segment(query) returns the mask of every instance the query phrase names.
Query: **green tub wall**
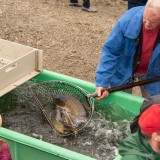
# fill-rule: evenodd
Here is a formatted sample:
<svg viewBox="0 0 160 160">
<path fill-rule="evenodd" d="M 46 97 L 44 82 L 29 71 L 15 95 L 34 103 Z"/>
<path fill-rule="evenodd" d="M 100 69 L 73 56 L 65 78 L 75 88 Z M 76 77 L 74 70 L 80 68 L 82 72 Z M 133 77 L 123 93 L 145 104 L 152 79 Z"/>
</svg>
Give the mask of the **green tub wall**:
<svg viewBox="0 0 160 160">
<path fill-rule="evenodd" d="M 0 137 L 4 138 L 9 144 L 9 148 L 10 147 L 13 160 L 94 160 L 96 159 L 65 149 L 48 143 L 43 141 L 38 140 L 34 138 L 26 136 L 22 134 L 9 130 L 5 128 L 1 127 L 0 130 Z M 31 80 L 32 81 L 40 82 L 53 80 L 57 80 L 69 82 L 78 86 L 82 88 L 92 94 L 95 90 L 95 85 L 92 83 L 78 79 L 64 75 L 46 70 L 43 70 L 40 74 Z M 137 114 L 139 113 L 139 109 L 144 100 L 143 98 L 139 97 L 119 91 L 117 92 L 111 93 L 104 101 L 108 102 L 112 102 L 120 104 L 126 110 L 134 113 Z M 116 156 L 115 160 L 121 160 L 120 156 Z M 8 96 L 8 94 L 0 98 L 2 100 Z M 3 106 L 1 106 L 2 111 L 3 110 Z M 101 108 L 94 108 L 97 109 L 103 109 Z"/>
</svg>

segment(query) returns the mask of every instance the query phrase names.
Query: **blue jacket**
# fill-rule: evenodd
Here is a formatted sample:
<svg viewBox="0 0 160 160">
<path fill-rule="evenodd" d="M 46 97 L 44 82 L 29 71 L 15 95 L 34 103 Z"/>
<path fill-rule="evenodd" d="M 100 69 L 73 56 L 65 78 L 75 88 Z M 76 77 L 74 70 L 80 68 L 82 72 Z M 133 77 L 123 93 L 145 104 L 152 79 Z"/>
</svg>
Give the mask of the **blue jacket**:
<svg viewBox="0 0 160 160">
<path fill-rule="evenodd" d="M 129 82 L 130 79 L 132 75 L 132 68 L 133 60 L 136 50 L 136 40 L 139 35 L 142 25 L 143 15 L 145 7 L 140 6 L 142 7 L 135 7 L 129 10 L 120 17 L 109 36 L 108 37 L 102 49 L 102 51 L 99 64 L 96 73 L 96 86 L 109 87 L 107 86 L 113 87 L 123 85 Z M 154 50 L 151 58 L 149 63 L 146 77 L 147 79 L 152 78 L 159 76 L 160 76 L 160 44 L 158 44 Z M 160 94 L 160 82 L 156 82 L 147 85 L 148 89 L 149 92 L 151 96 L 153 95 Z"/>
</svg>

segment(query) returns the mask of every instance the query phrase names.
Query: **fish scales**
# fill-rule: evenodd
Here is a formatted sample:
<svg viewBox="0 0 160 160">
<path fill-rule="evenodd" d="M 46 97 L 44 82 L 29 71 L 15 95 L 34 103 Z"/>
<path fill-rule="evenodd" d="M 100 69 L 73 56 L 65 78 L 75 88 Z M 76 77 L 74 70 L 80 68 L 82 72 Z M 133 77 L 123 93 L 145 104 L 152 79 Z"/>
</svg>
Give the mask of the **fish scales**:
<svg viewBox="0 0 160 160">
<path fill-rule="evenodd" d="M 82 104 L 78 99 L 70 95 L 53 95 L 52 100 L 53 98 L 53 100 L 57 106 L 64 107 L 67 111 L 68 112 L 72 114 L 72 115 L 79 116 L 86 116 L 86 112 L 83 105 Z M 62 106 L 62 101 L 65 104 L 63 105 Z"/>
<path fill-rule="evenodd" d="M 85 116 L 86 114 L 86 112 L 82 104 L 79 100 L 72 96 L 67 96 L 67 100 L 68 99 L 66 104 L 66 108 L 68 108 L 71 113 L 78 116 Z"/>
<path fill-rule="evenodd" d="M 82 104 L 79 100 L 74 97 L 70 95 L 52 95 L 52 99 L 54 104 L 56 105 L 56 109 L 52 112 L 55 113 L 51 115 L 52 122 L 55 129 L 59 132 L 64 134 L 69 133 L 76 133 L 78 129 L 78 127 L 87 122 L 87 115 L 85 110 Z"/>
</svg>

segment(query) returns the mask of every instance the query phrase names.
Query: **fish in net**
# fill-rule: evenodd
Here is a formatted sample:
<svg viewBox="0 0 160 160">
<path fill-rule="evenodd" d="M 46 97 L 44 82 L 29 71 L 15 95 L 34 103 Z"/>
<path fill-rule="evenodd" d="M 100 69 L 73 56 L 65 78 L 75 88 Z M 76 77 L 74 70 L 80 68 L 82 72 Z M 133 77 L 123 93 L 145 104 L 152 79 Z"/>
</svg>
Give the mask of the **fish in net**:
<svg viewBox="0 0 160 160">
<path fill-rule="evenodd" d="M 76 134 L 84 128 L 85 128 L 91 119 L 94 108 L 94 102 L 93 98 L 87 98 L 88 92 L 77 86 L 69 83 L 68 82 L 58 81 L 49 81 L 47 82 L 42 82 L 31 85 L 30 88 L 34 97 L 39 105 L 42 112 L 52 128 L 61 135 L 63 136 L 67 136 L 72 134 Z"/>
</svg>

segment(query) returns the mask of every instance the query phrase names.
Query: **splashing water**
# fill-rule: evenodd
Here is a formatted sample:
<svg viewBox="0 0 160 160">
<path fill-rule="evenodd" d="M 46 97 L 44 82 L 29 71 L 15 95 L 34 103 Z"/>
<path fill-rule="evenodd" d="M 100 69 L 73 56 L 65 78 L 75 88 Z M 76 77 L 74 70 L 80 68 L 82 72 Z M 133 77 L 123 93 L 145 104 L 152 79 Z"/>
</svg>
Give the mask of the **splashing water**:
<svg viewBox="0 0 160 160">
<path fill-rule="evenodd" d="M 10 104 L 9 111 L 2 113 L 3 123 L 3 127 L 7 128 L 26 135 L 48 142 L 77 152 L 100 160 L 112 160 L 118 153 L 118 145 L 121 140 L 131 133 L 129 127 L 130 120 L 125 120 L 119 119 L 119 121 L 111 121 L 114 115 L 115 117 L 117 112 L 118 112 L 120 116 L 123 112 L 123 118 L 125 117 L 124 114 L 130 114 L 122 109 L 117 111 L 118 105 L 116 104 L 109 104 L 106 107 L 106 111 L 102 110 L 94 111 L 92 120 L 87 126 L 87 127 L 74 137 L 61 137 L 54 132 L 48 124 L 41 112 L 40 108 L 37 105 L 31 93 L 28 88 L 31 82 L 28 82 L 11 92 L 10 100 L 7 97 L 7 101 L 12 101 L 12 103 L 6 102 L 7 105 Z"/>
<path fill-rule="evenodd" d="M 99 160 L 110 160 L 114 158 L 118 153 L 118 149 L 117 148 L 120 141 L 130 133 L 129 125 L 129 121 L 125 120 L 124 120 L 120 122 L 115 122 L 107 121 L 102 115 L 101 111 L 99 112 L 94 112 L 93 118 L 86 128 L 79 134 L 73 139 L 67 138 L 65 140 L 67 146 L 63 145 L 60 145 L 60 146 L 74 150 L 83 154 L 88 155 L 95 158 Z M 79 146 L 78 148 L 74 148 L 75 146 Z"/>
</svg>

